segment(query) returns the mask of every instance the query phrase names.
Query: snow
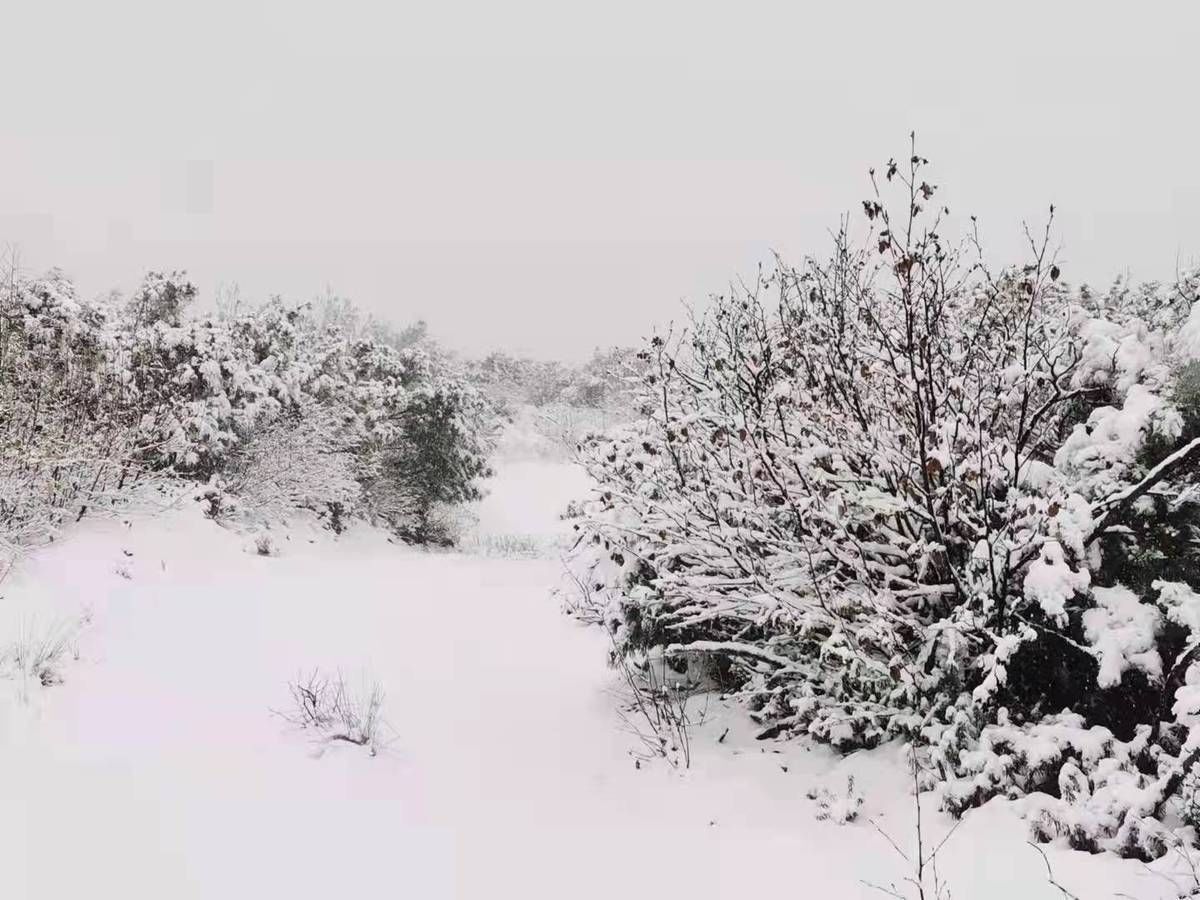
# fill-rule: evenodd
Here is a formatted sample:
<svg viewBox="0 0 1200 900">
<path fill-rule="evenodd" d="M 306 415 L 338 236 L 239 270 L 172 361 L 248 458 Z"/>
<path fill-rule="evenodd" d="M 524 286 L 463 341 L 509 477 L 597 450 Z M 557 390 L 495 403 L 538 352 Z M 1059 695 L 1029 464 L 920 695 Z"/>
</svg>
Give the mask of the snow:
<svg viewBox="0 0 1200 900">
<path fill-rule="evenodd" d="M 1049 618 L 1065 621 L 1067 601 L 1076 593 L 1086 590 L 1090 582 L 1090 572 L 1085 568 L 1077 572 L 1072 570 L 1065 560 L 1062 545 L 1052 539 L 1044 544 L 1040 557 L 1031 564 L 1024 580 L 1024 593 L 1027 598 L 1039 604 Z"/>
<path fill-rule="evenodd" d="M 1159 579 L 1152 582 L 1152 589 L 1159 591 L 1159 602 L 1170 620 L 1185 627 L 1193 638 L 1200 636 L 1200 596 L 1186 584 L 1179 582 L 1172 582 Z"/>
<path fill-rule="evenodd" d="M 1176 348 L 1182 361 L 1189 362 L 1200 360 L 1200 303 L 1194 303 L 1190 306 L 1188 317 L 1176 335 Z"/>
<path fill-rule="evenodd" d="M 186 501 L 180 508 L 130 521 L 85 520 L 64 540 L 33 555 L 0 586 L 0 643 L 87 614 L 55 686 L 0 680 L 0 897 L 109 897 L 154 898 L 387 896 L 422 898 L 803 897 L 880 897 L 866 882 L 901 885 L 910 870 L 881 831 L 911 854 L 915 839 L 906 755 L 894 744 L 844 758 L 814 744 L 759 742 L 739 705 L 714 698 L 693 737 L 693 767 L 682 772 L 652 761 L 636 768 L 616 713 L 619 678 L 605 666 L 606 636 L 562 616 L 548 591 L 560 576 L 555 558 L 505 559 L 407 549 L 360 525 L 339 538 L 301 523 L 273 535 L 280 555 L 258 557 L 249 538 L 214 525 Z M 939 856 L 940 875 L 958 898 L 1059 898 L 1011 803 L 995 801 L 968 814 Z M 320 745 L 270 712 L 285 707 L 288 680 L 317 666 L 382 683 L 389 730 L 379 756 L 348 745 Z M 579 488 L 578 473 L 563 462 L 504 459 L 478 520 L 491 533 L 549 534 L 565 526 L 551 515 Z M 1080 896 L 1175 897 L 1168 881 L 1137 862 L 1046 847 L 1057 880 Z M 923 797 L 925 839 L 940 840 L 954 824 Z M 810 795 L 826 798 L 836 809 L 825 822 Z"/>
<path fill-rule="evenodd" d="M 1077 425 L 1055 455 L 1055 464 L 1063 472 L 1085 477 L 1094 495 L 1101 496 L 1113 493 L 1120 485 L 1120 477 L 1131 467 L 1148 434 L 1157 434 L 1172 440 L 1179 436 L 1182 428 L 1182 420 L 1178 411 L 1157 393 L 1140 383 L 1131 386 L 1120 409 L 1109 406 L 1097 408 L 1090 414 L 1086 425 Z"/>
<path fill-rule="evenodd" d="M 1156 607 L 1142 603 L 1137 595 L 1123 585 L 1109 587 L 1095 587 L 1092 592 L 1098 606 L 1083 612 L 1083 625 L 1085 637 L 1096 650 L 1100 665 L 1096 680 L 1102 689 L 1119 685 L 1125 671 L 1130 668 L 1142 669 L 1153 682 L 1161 681 L 1162 665 L 1156 647 L 1156 638 L 1161 629 L 1161 614 Z"/>
</svg>

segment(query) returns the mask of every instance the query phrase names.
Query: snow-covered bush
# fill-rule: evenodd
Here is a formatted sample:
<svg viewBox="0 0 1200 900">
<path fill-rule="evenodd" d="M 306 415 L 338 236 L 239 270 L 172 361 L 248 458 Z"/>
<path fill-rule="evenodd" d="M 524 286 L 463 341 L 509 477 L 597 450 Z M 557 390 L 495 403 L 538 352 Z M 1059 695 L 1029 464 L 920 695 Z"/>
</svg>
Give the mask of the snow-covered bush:
<svg viewBox="0 0 1200 900">
<path fill-rule="evenodd" d="M 444 363 L 421 347 L 400 349 L 368 341 L 356 341 L 340 350 L 335 361 L 325 359 L 321 375 L 316 381 L 316 397 L 346 411 L 352 435 L 357 475 L 363 490 L 363 510 L 386 523 L 404 538 L 421 542 L 446 542 L 449 537 L 440 510 L 447 504 L 458 504 L 479 498 L 478 480 L 488 475 L 487 457 L 491 449 L 494 423 L 483 397 Z M 330 378 L 331 369 L 343 374 Z"/>
<path fill-rule="evenodd" d="M 328 518 L 334 530 L 342 529 L 344 517 L 357 511 L 362 490 L 359 482 L 353 444 L 346 433 L 345 423 L 336 410 L 310 401 L 251 432 L 233 452 L 221 478 L 223 491 L 233 494 L 249 515 L 265 518 L 284 518 L 295 509 L 308 509 Z M 214 518 L 222 518 L 221 510 L 213 511 Z M 226 503 L 225 515 L 232 512 Z"/>
<path fill-rule="evenodd" d="M 1149 858 L 1164 851 L 1161 816 L 1200 757 L 1200 691 L 1200 616 L 1197 544 L 1200 443 L 1200 309 L 1195 275 L 1168 287 L 1118 285 L 1102 295 L 1064 285 L 1046 233 L 1030 240 L 1029 261 L 992 274 L 974 237 L 954 244 L 923 159 L 915 154 L 871 177 L 875 192 L 863 205 L 869 235 L 860 247 L 843 229 L 830 258 L 764 272 L 748 289 L 717 297 L 685 332 L 651 340 L 635 423 L 614 436 L 590 436 L 579 449 L 597 487 L 582 523 L 575 563 L 592 592 L 607 602 L 605 620 L 620 653 L 704 660 L 717 684 L 740 691 L 769 735 L 803 732 L 847 750 L 904 734 L 928 743 L 954 810 L 1003 792 L 1046 791 L 1075 811 L 1089 804 L 1105 813 L 1088 819 L 1091 844 Z M 1046 806 L 1068 832 L 1085 826 Z M 1090 772 L 1085 790 L 1068 765 Z"/>
<path fill-rule="evenodd" d="M 343 742 L 367 748 L 373 757 L 379 751 L 380 729 L 384 724 L 382 712 L 385 695 L 382 684 L 364 675 L 360 688 L 348 686 L 342 673 L 327 674 L 315 668 L 310 674 L 299 677 L 288 685 L 292 704 L 290 709 L 280 714 L 288 722 L 296 727 L 313 731 L 323 743 Z"/>
<path fill-rule="evenodd" d="M 831 821 L 836 824 L 843 825 L 853 821 L 857 818 L 865 799 L 856 788 L 854 779 L 851 774 L 847 778 L 844 792 L 815 784 L 805 795 L 816 804 L 815 818 L 820 821 Z"/>
<path fill-rule="evenodd" d="M 49 687 L 63 683 L 62 671 L 69 657 L 77 660 L 79 656 L 78 641 L 81 630 L 90 623 L 90 614 L 85 612 L 76 619 L 54 623 L 46 629 L 30 622 L 23 624 L 17 637 L 6 646 L 0 646 L 0 678 L 11 678 L 17 682 L 18 697 L 28 702 L 31 686 Z"/>
<path fill-rule="evenodd" d="M 150 272 L 126 305 L 126 312 L 131 320 L 134 329 L 160 322 L 177 328 L 181 323 L 185 312 L 198 295 L 195 286 L 190 283 L 183 272 L 164 273 Z"/>
<path fill-rule="evenodd" d="M 69 281 L 55 272 L 36 280 L 13 274 L 0 292 L 0 540 L 15 547 L 48 537 L 61 522 L 113 497 L 146 473 L 201 481 L 198 495 L 213 518 L 228 518 L 236 512 L 270 518 L 299 507 L 317 510 L 338 530 L 354 514 L 379 519 L 409 540 L 442 540 L 437 508 L 477 497 L 476 480 L 486 475 L 493 423 L 479 394 L 419 331 L 356 326 L 352 337 L 341 328 L 356 314 L 345 304 L 318 314 L 309 306 L 289 307 L 276 299 L 249 313 L 226 309 L 216 316 L 188 316 L 196 291 L 181 273 L 151 273 L 130 300 L 105 307 L 79 302 Z"/>
<path fill-rule="evenodd" d="M 626 411 L 612 411 L 602 407 L 573 405 L 566 403 L 555 403 L 536 409 L 531 423 L 536 434 L 544 440 L 547 454 L 553 453 L 569 458 L 582 440 L 590 434 L 604 432 L 628 418 Z"/>
<path fill-rule="evenodd" d="M 574 377 L 571 369 L 562 363 L 518 357 L 499 351 L 490 354 L 481 360 L 474 360 L 468 363 L 468 370 L 472 381 L 486 391 L 493 401 L 505 407 L 515 407 L 524 404 L 540 406 L 560 401 L 571 386 Z"/>
<path fill-rule="evenodd" d="M 699 710 L 692 709 L 692 699 L 698 688 L 689 678 L 687 670 L 677 672 L 672 662 L 664 656 L 636 661 L 614 649 L 611 660 L 621 676 L 624 690 L 618 712 L 627 733 L 635 739 L 637 746 L 629 751 L 639 769 L 642 762 L 661 759 L 674 768 L 690 768 L 692 754 L 692 729 L 703 723 L 707 710 L 707 703 Z"/>
<path fill-rule="evenodd" d="M 127 402 L 140 414 L 140 442 L 146 462 L 157 469 L 168 468 L 189 476 L 206 478 L 220 470 L 252 430 L 278 417 L 301 402 L 304 369 L 296 332 L 303 312 L 275 302 L 232 321 L 210 318 L 181 321 L 172 316 L 121 320 L 114 336 L 113 366 L 125 385 Z M 195 292 L 188 287 L 167 286 L 153 273 L 138 294 L 156 291 L 187 295 Z"/>
<path fill-rule="evenodd" d="M 387 344 L 370 337 L 349 337 L 337 326 L 325 326 L 307 309 L 289 310 L 273 303 L 256 314 L 231 322 L 233 341 L 249 364 L 240 370 L 222 365 L 234 380 L 234 396 L 245 399 L 241 418 L 230 418 L 240 449 L 228 461 L 227 485 L 236 492 L 273 491 L 267 504 L 309 507 L 326 514 L 336 529 L 346 516 L 359 515 L 377 519 L 407 539 L 422 542 L 445 540 L 436 511 L 443 505 L 466 502 L 478 496 L 477 480 L 488 475 L 486 459 L 491 447 L 491 424 L 483 399 L 431 345 L 415 345 L 408 332 L 397 332 Z"/>
<path fill-rule="evenodd" d="M 109 364 L 109 335 L 105 310 L 77 299 L 73 286 L 62 274 L 53 271 L 40 278 L 28 278 L 11 271 L 0 288 L 0 549 L 11 550 L 52 536 L 63 522 L 78 517 L 90 506 L 106 504 L 131 475 L 135 467 L 131 459 L 137 439 L 136 419 L 124 405 L 120 384 Z"/>
<path fill-rule="evenodd" d="M 630 374 L 638 368 L 636 349 L 615 346 L 607 350 L 597 349 L 585 363 L 577 365 L 512 356 L 503 352 L 495 352 L 480 360 L 471 360 L 466 365 L 466 375 L 498 408 L 511 414 L 521 406 L 571 408 L 579 410 L 624 410 L 632 397 Z"/>
<path fill-rule="evenodd" d="M 488 558 L 515 559 L 533 559 L 549 555 L 554 549 L 554 543 L 543 536 L 527 534 L 485 534 L 471 536 L 461 548 L 466 552 Z"/>
</svg>

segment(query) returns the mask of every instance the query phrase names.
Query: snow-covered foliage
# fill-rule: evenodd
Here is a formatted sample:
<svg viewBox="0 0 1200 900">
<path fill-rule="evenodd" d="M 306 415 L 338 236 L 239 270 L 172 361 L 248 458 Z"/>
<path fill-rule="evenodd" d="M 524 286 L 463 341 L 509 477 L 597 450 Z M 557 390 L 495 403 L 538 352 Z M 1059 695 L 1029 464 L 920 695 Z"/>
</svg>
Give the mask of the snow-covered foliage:
<svg viewBox="0 0 1200 900">
<path fill-rule="evenodd" d="M 860 792 L 856 789 L 853 776 L 848 776 L 844 792 L 821 785 L 816 785 L 808 791 L 806 796 L 816 804 L 815 818 L 820 821 L 828 820 L 840 825 L 848 824 L 857 818 L 863 804 L 863 798 Z"/>
<path fill-rule="evenodd" d="M 127 410 L 119 380 L 113 378 L 109 362 L 109 335 L 105 310 L 77 298 L 71 282 L 54 270 L 41 278 L 27 278 L 10 271 L 0 289 L 0 552 L 50 537 L 67 516 L 78 515 L 80 509 L 108 498 L 127 478 L 135 442 L 134 421 Z"/>
<path fill-rule="evenodd" d="M 926 748 L 944 783 L 946 807 L 959 811 L 999 794 L 1041 791 L 1051 795 L 1033 817 L 1038 835 L 1153 858 L 1187 835 L 1169 809 L 1200 757 L 1200 574 L 1195 537 L 1200 518 L 1200 312 L 1195 275 L 1168 287 L 1119 284 L 1102 295 L 1064 285 L 1046 234 L 1030 239 L 1029 261 L 993 274 L 973 238 L 953 244 L 923 158 L 915 156 L 880 173 L 864 208 L 869 236 L 861 248 L 842 230 L 831 258 L 777 266 L 745 289 L 717 297 L 686 331 L 649 342 L 635 423 L 614 435 L 588 437 L 579 451 L 597 486 L 581 517 L 575 564 L 621 654 L 656 653 L 706 663 L 712 682 L 745 698 L 769 735 L 805 733 L 847 750 L 903 735 Z"/>
<path fill-rule="evenodd" d="M 298 405 L 304 397 L 305 359 L 296 334 L 303 312 L 274 303 L 230 322 L 207 318 L 172 324 L 169 319 L 157 319 L 141 325 L 137 319 L 120 322 L 114 334 L 113 367 L 126 386 L 129 402 L 141 412 L 139 437 L 149 463 L 158 467 L 206 478 L 219 470 L 249 432 Z"/>
<path fill-rule="evenodd" d="M 147 473 L 200 480 L 212 514 L 229 515 L 238 504 L 270 517 L 304 506 L 328 515 L 335 528 L 349 515 L 376 517 L 409 539 L 439 539 L 431 511 L 438 505 L 475 499 L 490 444 L 490 424 L 483 399 L 422 334 L 359 325 L 347 304 L 289 307 L 276 299 L 253 311 L 226 310 L 216 316 L 189 316 L 196 291 L 181 273 L 151 273 L 130 300 L 101 306 L 78 301 L 71 283 L 58 273 L 28 280 L 13 273 L 0 298 L 0 534 L 9 544 L 27 544 L 46 537 L 67 516 L 77 516 Z"/>
<path fill-rule="evenodd" d="M 629 375 L 637 366 L 636 349 L 622 347 L 614 347 L 607 350 L 596 349 L 591 358 L 581 365 L 570 365 L 557 361 L 537 360 L 496 351 L 482 359 L 469 362 L 466 369 L 470 379 L 496 403 L 506 410 L 528 404 L 537 407 L 560 406 L 590 409 L 602 409 L 626 406 L 631 398 Z"/>
<path fill-rule="evenodd" d="M 238 447 L 225 470 L 202 488 L 201 495 L 210 502 L 213 516 L 221 519 L 242 512 L 252 517 L 279 515 L 298 508 L 316 510 L 328 516 L 333 529 L 342 530 L 344 516 L 360 508 L 362 489 L 352 443 L 346 439 L 343 425 L 334 409 L 311 402 L 298 411 L 282 416 L 254 431 Z"/>
</svg>

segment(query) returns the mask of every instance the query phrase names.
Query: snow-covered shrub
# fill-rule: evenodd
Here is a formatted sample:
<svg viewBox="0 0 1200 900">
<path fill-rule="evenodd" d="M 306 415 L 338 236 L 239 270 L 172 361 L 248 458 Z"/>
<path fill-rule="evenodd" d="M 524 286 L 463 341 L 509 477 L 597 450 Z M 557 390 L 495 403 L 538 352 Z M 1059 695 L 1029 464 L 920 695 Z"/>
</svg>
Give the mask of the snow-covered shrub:
<svg viewBox="0 0 1200 900">
<path fill-rule="evenodd" d="M 557 591 L 564 613 L 586 624 L 599 625 L 605 622 L 609 610 L 603 592 L 603 584 L 599 583 L 593 587 L 587 574 L 578 573 L 570 564 L 564 567 L 564 585 Z"/>
<path fill-rule="evenodd" d="M 636 739 L 638 746 L 629 751 L 639 769 L 642 762 L 661 759 L 674 768 L 689 768 L 691 761 L 691 733 L 694 726 L 703 722 L 707 709 L 706 703 L 701 710 L 692 709 L 691 701 L 698 687 L 689 679 L 687 670 L 677 671 L 673 661 L 664 656 L 636 661 L 614 649 L 611 660 L 621 675 L 625 691 L 618 711 L 627 733 Z"/>
<path fill-rule="evenodd" d="M 608 424 L 627 415 L 637 381 L 635 375 L 640 366 L 635 349 L 615 347 L 605 351 L 597 349 L 586 363 L 578 365 L 516 357 L 500 352 L 493 353 L 481 360 L 472 360 L 465 363 L 464 374 L 486 398 L 497 415 L 510 421 L 519 420 L 527 409 L 535 410 L 534 424 L 537 431 L 549 440 L 573 447 L 589 425 Z"/>
<path fill-rule="evenodd" d="M 227 520 L 237 512 L 239 508 L 238 499 L 226 491 L 222 479 L 214 475 L 208 482 L 197 487 L 193 494 L 193 499 L 200 504 L 204 515 L 208 518 L 216 520 Z"/>
<path fill-rule="evenodd" d="M 41 278 L 28 278 L 12 271 L 0 289 L 0 547 L 18 548 L 52 536 L 61 523 L 78 517 L 90 507 L 106 505 L 137 469 L 133 456 L 137 440 L 136 419 L 124 404 L 120 384 L 110 365 L 108 324 L 104 309 L 79 300 L 70 281 L 54 270 Z"/>
<path fill-rule="evenodd" d="M 11 678 L 17 681 L 19 696 L 28 701 L 30 687 L 36 684 L 46 688 L 63 682 L 62 668 L 69 658 L 79 659 L 78 640 L 80 631 L 90 622 L 90 614 L 85 613 L 75 619 L 58 622 L 44 629 L 31 622 L 23 624 L 17 637 L 6 646 L 0 646 L 0 678 Z"/>
<path fill-rule="evenodd" d="M 561 401 L 574 380 L 572 370 L 562 363 L 518 357 L 500 351 L 489 354 L 485 359 L 468 362 L 468 372 L 472 381 L 486 391 L 494 401 L 504 406 L 513 407 L 524 405 L 541 406 Z"/>
<path fill-rule="evenodd" d="M 489 558 L 516 559 L 533 559 L 546 556 L 554 549 L 553 542 L 543 536 L 524 534 L 485 534 L 473 536 L 463 544 L 463 551 Z"/>
<path fill-rule="evenodd" d="M 127 403 L 140 414 L 140 447 L 148 465 L 204 479 L 219 471 L 251 431 L 290 410 L 303 399 L 302 378 L 305 372 L 296 333 L 303 312 L 275 302 L 232 321 L 210 318 L 181 321 L 175 316 L 138 318 L 122 321 L 114 336 L 113 366 L 123 381 Z M 187 294 L 191 286 L 178 287 L 152 274 L 138 295 L 149 292 Z"/>
<path fill-rule="evenodd" d="M 250 432 L 246 438 L 231 454 L 220 480 L 225 491 L 236 496 L 242 509 L 258 518 L 284 518 L 295 509 L 308 509 L 329 518 L 335 530 L 339 530 L 341 517 L 357 512 L 361 492 L 353 446 L 341 415 L 333 408 L 309 402 Z M 219 509 L 213 517 L 222 517 Z M 224 512 L 232 512 L 226 504 Z"/>
<path fill-rule="evenodd" d="M 126 311 L 131 320 L 134 329 L 160 322 L 170 326 L 179 327 L 186 310 L 195 299 L 197 294 L 196 288 L 188 281 L 185 272 L 162 273 L 150 272 L 126 305 Z"/>
<path fill-rule="evenodd" d="M 551 454 L 569 458 L 582 440 L 591 434 L 606 432 L 627 418 L 627 414 L 593 406 L 577 406 L 566 403 L 554 403 L 538 409 L 532 419 L 533 428 L 545 441 Z"/>
<path fill-rule="evenodd" d="M 363 327 L 347 303 L 318 316 L 310 306 L 289 307 L 276 299 L 250 312 L 226 309 L 216 316 L 188 317 L 195 290 L 182 273 L 150 273 L 129 301 L 103 308 L 78 301 L 69 281 L 56 271 L 36 280 L 13 273 L 0 293 L 0 540 L 15 547 L 48 537 L 63 520 L 109 500 L 147 471 L 202 481 L 198 496 L 215 519 L 236 513 L 272 517 L 298 507 L 315 509 L 339 529 L 355 514 L 379 519 L 410 540 L 444 540 L 444 519 L 435 510 L 477 497 L 476 480 L 486 474 L 494 422 L 482 397 L 417 328 L 398 332 L 377 323 Z M 353 324 L 354 337 L 341 328 Z"/>
<path fill-rule="evenodd" d="M 432 347 L 395 346 L 368 338 L 348 338 L 338 327 L 322 327 L 307 308 L 289 309 L 274 302 L 256 313 L 227 321 L 204 321 L 193 326 L 222 337 L 224 350 L 194 369 L 211 374 L 202 384 L 188 374 L 171 382 L 184 385 L 182 415 L 174 415 L 176 441 L 166 441 L 174 461 L 199 474 L 221 471 L 226 488 L 261 510 L 307 507 L 326 514 L 336 529 L 347 516 L 360 515 L 378 519 L 407 539 L 424 542 L 444 539 L 436 511 L 441 505 L 461 503 L 478 497 L 477 479 L 486 476 L 491 434 L 484 401 Z"/>
<path fill-rule="evenodd" d="M 830 821 L 840 825 L 855 821 L 865 800 L 856 788 L 854 779 L 851 774 L 847 779 L 844 791 L 840 791 L 819 785 L 814 786 L 805 795 L 816 803 L 815 818 L 820 821 Z"/>
<path fill-rule="evenodd" d="M 1039 834 L 1079 832 L 1061 809 L 1092 809 L 1083 843 L 1148 857 L 1164 849 L 1160 817 L 1200 758 L 1200 647 L 1196 529 L 1200 522 L 1200 405 L 1195 362 L 1200 359 L 1199 277 L 1187 276 L 1171 287 L 1118 285 L 1101 295 L 1064 285 L 1046 235 L 1031 241 L 1029 261 L 993 274 L 982 263 L 975 240 L 953 244 L 924 160 L 915 154 L 903 164 L 890 161 L 864 206 L 868 236 L 860 247 L 843 229 L 829 259 L 778 265 L 746 288 L 716 298 L 685 332 L 650 341 L 635 423 L 615 435 L 588 437 L 579 450 L 597 486 L 582 522 L 574 563 L 594 595 L 602 597 L 618 654 L 706 660 L 717 683 L 742 693 L 767 735 L 805 733 L 848 750 L 904 734 L 926 741 L 955 811 L 1002 793 L 1045 791 L 1067 806 L 1039 814 Z"/>
<path fill-rule="evenodd" d="M 444 506 L 479 499 L 478 480 L 491 473 L 486 462 L 492 446 L 494 422 L 483 398 L 444 361 L 422 347 L 400 349 L 363 340 L 337 345 L 324 355 L 312 389 L 318 400 L 344 412 L 364 513 L 383 521 L 407 540 L 447 543 L 446 519 L 438 513 Z"/>
<path fill-rule="evenodd" d="M 342 672 L 327 674 L 316 668 L 307 675 L 299 677 L 288 685 L 292 706 L 280 715 L 295 727 L 313 730 L 324 743 L 343 742 L 365 747 L 375 756 L 379 748 L 380 729 L 383 724 L 382 711 L 385 693 L 379 682 L 364 676 L 358 689 L 348 686 Z"/>
</svg>

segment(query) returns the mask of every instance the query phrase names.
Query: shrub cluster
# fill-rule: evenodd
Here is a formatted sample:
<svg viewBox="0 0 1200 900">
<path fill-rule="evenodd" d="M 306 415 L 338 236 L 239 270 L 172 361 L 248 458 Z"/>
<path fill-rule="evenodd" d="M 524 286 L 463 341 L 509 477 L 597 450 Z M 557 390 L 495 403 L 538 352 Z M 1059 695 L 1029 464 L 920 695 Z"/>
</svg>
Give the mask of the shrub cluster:
<svg viewBox="0 0 1200 900">
<path fill-rule="evenodd" d="M 619 655 L 662 654 L 683 664 L 704 661 L 713 684 L 744 697 L 768 736 L 804 733 L 849 751 L 896 736 L 913 740 L 938 774 L 946 806 L 958 813 L 993 796 L 1040 792 L 1036 834 L 1150 859 L 1184 836 L 1172 807 L 1187 794 L 1200 753 L 1200 336 L 1199 275 L 1184 276 L 1174 286 L 1118 284 L 1101 294 L 1065 285 L 1046 233 L 1030 236 L 1026 263 L 990 272 L 975 236 L 952 242 L 925 160 L 915 154 L 872 175 L 861 244 L 843 228 L 829 257 L 794 267 L 780 261 L 749 286 L 718 297 L 681 332 L 649 341 L 635 423 L 613 436 L 590 436 L 578 449 L 597 486 L 580 522 L 575 564 L 588 591 L 584 612 L 610 629 Z"/>
<path fill-rule="evenodd" d="M 409 540 L 440 541 L 438 506 L 477 498 L 477 480 L 487 474 L 490 425 L 484 400 L 423 335 L 423 329 L 396 332 L 377 326 L 366 330 L 346 304 L 289 307 L 276 300 L 248 313 L 229 310 L 208 317 L 189 314 L 196 290 L 181 273 L 151 273 L 128 302 L 84 303 L 61 273 L 30 279 L 13 272 L 0 292 L 0 536 L 15 546 L 46 538 L 65 518 L 82 516 L 90 504 L 108 502 L 148 474 L 172 475 L 196 481 L 212 515 L 228 515 L 240 505 L 268 516 L 305 506 L 327 516 L 333 528 L 355 515 L 380 520 Z"/>
<path fill-rule="evenodd" d="M 562 406 L 589 409 L 604 409 L 627 405 L 631 399 L 626 374 L 635 363 L 636 350 L 615 347 L 608 350 L 596 350 L 586 363 L 576 365 L 518 357 L 502 352 L 494 352 L 480 360 L 471 360 L 466 367 L 469 378 L 501 408 L 508 410 L 521 405 L 540 407 Z"/>
</svg>

